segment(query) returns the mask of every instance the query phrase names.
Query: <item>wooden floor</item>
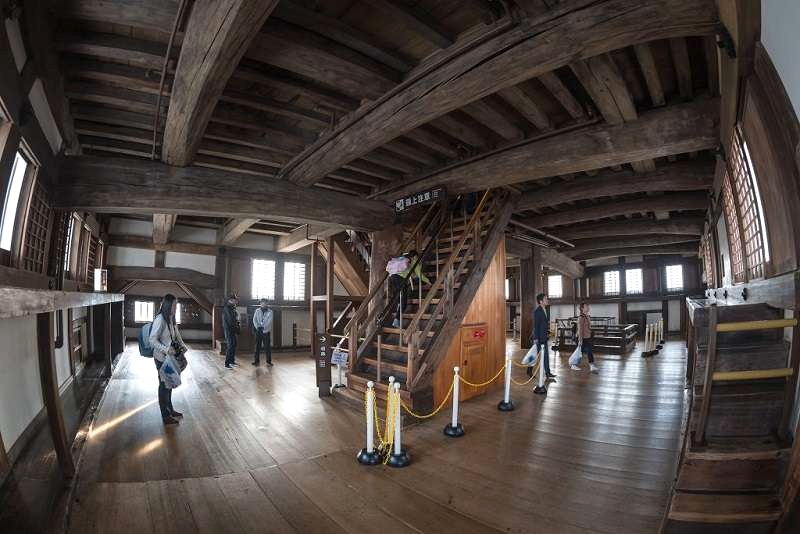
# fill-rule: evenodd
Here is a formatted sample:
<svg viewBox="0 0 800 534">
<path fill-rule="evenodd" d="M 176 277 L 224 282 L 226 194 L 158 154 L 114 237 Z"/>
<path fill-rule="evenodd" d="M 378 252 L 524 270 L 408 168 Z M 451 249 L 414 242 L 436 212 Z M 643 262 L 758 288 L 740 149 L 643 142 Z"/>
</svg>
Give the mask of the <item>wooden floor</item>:
<svg viewBox="0 0 800 534">
<path fill-rule="evenodd" d="M 598 357 L 600 375 L 568 370 L 565 355 L 554 357 L 557 381 L 550 384 L 548 396 L 533 396 L 530 385 L 511 389 L 515 412 L 497 412 L 498 390 L 463 404 L 462 419 L 468 435 L 455 441 L 440 432 L 449 417 L 447 410 L 429 422 L 410 427 L 402 435 L 414 462 L 409 468 L 361 467 L 354 458 L 362 443 L 364 417 L 339 400 L 316 398 L 313 361 L 306 356 L 277 355 L 274 368 L 253 368 L 246 357 L 238 370 L 225 371 L 220 355 L 193 350 L 183 386 L 174 393 L 174 406 L 186 415 L 179 427 L 162 426 L 156 401 L 156 374 L 152 361 L 139 357 L 130 346 L 110 385 L 85 448 L 70 519 L 70 532 L 176 532 L 415 532 L 656 533 L 666 504 L 678 454 L 681 422 L 686 401 L 684 393 L 685 348 L 682 342 L 670 342 L 655 359 L 643 359 L 637 354 Z M 524 379 L 524 371 L 515 367 L 515 377 Z"/>
</svg>

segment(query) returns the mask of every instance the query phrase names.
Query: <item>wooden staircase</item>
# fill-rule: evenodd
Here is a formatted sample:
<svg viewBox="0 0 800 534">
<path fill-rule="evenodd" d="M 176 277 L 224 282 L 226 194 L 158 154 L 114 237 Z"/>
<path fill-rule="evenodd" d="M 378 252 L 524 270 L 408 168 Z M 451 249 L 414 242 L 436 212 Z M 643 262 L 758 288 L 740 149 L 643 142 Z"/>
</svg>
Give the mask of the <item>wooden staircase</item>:
<svg viewBox="0 0 800 534">
<path fill-rule="evenodd" d="M 362 399 L 368 381 L 374 381 L 378 399 L 385 399 L 389 375 L 401 383 L 401 397 L 416 410 L 430 409 L 432 402 L 432 376 L 457 331 L 502 238 L 516 198 L 504 190 L 484 192 L 473 211 L 464 213 L 454 202 L 435 205 L 428 210 L 405 241 L 402 252 L 415 248 L 420 254 L 418 261 L 430 282 L 421 285 L 413 279 L 413 290 L 409 285 L 407 306 L 397 319 L 399 293 L 395 295 L 389 289 L 388 274 L 369 294 L 345 329 L 346 347 L 350 355 L 348 378 L 349 393 L 355 400 Z M 399 322 L 393 326 L 395 317 Z"/>
<path fill-rule="evenodd" d="M 693 397 L 682 455 L 671 502 L 662 532 L 671 534 L 697 532 L 753 533 L 772 532 L 783 511 L 781 496 L 791 451 L 788 429 L 789 416 L 794 397 L 798 364 L 784 338 L 784 328 L 796 326 L 795 319 L 784 320 L 782 311 L 763 304 L 734 306 L 705 306 L 702 301 L 689 300 L 694 342 L 690 348 L 690 382 Z"/>
</svg>

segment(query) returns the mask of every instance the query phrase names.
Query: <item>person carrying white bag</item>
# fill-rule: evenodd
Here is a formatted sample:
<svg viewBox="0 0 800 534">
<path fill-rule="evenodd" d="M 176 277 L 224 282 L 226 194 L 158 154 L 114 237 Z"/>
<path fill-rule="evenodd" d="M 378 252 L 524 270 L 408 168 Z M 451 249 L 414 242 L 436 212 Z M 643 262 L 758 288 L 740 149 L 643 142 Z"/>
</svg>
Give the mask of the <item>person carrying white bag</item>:
<svg viewBox="0 0 800 534">
<path fill-rule="evenodd" d="M 184 415 L 175 410 L 172 403 L 172 390 L 181 384 L 180 372 L 186 367 L 186 360 L 184 355 L 188 348 L 183 341 L 177 326 L 175 315 L 177 304 L 176 296 L 167 293 L 162 301 L 160 309 L 152 324 L 150 332 L 149 343 L 153 350 L 153 354 L 159 377 L 158 400 L 163 421 L 165 425 L 178 424 L 178 418 Z"/>
<path fill-rule="evenodd" d="M 592 331 L 591 326 L 591 319 L 588 314 L 589 308 L 589 303 L 580 303 L 580 313 L 577 332 L 578 336 L 578 345 L 569 359 L 570 369 L 577 371 L 581 370 L 580 364 L 583 353 L 586 353 L 588 357 L 590 372 L 594 373 L 598 373 L 598 367 L 594 364 Z"/>
</svg>

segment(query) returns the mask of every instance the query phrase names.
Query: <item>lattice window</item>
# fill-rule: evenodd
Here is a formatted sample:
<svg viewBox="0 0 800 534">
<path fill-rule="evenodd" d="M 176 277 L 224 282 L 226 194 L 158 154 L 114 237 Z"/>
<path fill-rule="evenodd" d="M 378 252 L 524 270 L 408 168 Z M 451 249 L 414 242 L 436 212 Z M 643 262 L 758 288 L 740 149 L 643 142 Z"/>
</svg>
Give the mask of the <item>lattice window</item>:
<svg viewBox="0 0 800 534">
<path fill-rule="evenodd" d="M 616 271 L 606 271 L 604 274 L 604 295 L 619 295 L 620 291 L 620 271 L 614 270 Z"/>
<path fill-rule="evenodd" d="M 41 274 L 46 274 L 47 262 L 46 258 L 48 239 L 48 233 L 52 223 L 53 213 L 49 203 L 49 197 L 46 190 L 41 183 L 37 180 L 34 186 L 28 211 L 23 249 L 21 259 L 21 268 L 30 271 Z"/>
<path fill-rule="evenodd" d="M 728 164 L 730 171 L 731 183 L 737 204 L 741 233 L 743 240 L 745 263 L 747 270 L 748 279 L 760 278 L 764 276 L 764 262 L 768 259 L 766 256 L 763 211 L 760 207 L 760 197 L 752 168 L 749 159 L 745 142 L 738 127 L 734 133 Z"/>
<path fill-rule="evenodd" d="M 643 272 L 641 268 L 636 268 L 634 269 L 626 269 L 625 273 L 626 287 L 626 294 L 643 294 Z"/>
<path fill-rule="evenodd" d="M 86 278 L 89 285 L 94 285 L 94 269 L 98 267 L 99 258 L 98 254 L 99 250 L 99 239 L 95 236 L 90 234 Z"/>
<path fill-rule="evenodd" d="M 548 275 L 548 296 L 551 298 L 563 298 L 563 280 L 561 275 Z"/>
<path fill-rule="evenodd" d="M 703 262 L 706 281 L 708 287 L 715 287 L 715 277 L 712 258 L 713 254 L 713 248 L 711 235 L 709 232 L 701 242 L 701 257 Z"/>
<path fill-rule="evenodd" d="M 722 196 L 723 210 L 728 231 L 728 238 L 730 250 L 730 256 L 733 274 L 734 282 L 745 282 L 745 266 L 742 248 L 742 241 L 736 205 L 729 176 L 726 170 L 723 177 L 722 192 Z"/>
</svg>

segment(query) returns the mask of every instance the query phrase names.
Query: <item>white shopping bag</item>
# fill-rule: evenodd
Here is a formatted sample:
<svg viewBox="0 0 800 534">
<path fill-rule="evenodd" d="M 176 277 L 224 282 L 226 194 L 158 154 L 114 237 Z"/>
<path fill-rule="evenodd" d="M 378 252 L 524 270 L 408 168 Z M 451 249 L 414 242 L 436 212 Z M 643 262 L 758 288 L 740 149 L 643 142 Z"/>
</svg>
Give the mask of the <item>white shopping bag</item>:
<svg viewBox="0 0 800 534">
<path fill-rule="evenodd" d="M 569 358 L 568 363 L 572 366 L 579 366 L 582 357 L 581 346 L 579 343 L 575 350 Z"/>
<path fill-rule="evenodd" d="M 161 367 L 159 370 L 159 378 L 164 383 L 167 388 L 172 389 L 176 388 L 181 385 L 180 368 L 173 355 L 167 354 Z"/>
<path fill-rule="evenodd" d="M 531 366 L 535 366 L 539 358 L 540 351 L 536 350 L 537 346 L 534 344 L 525 355 L 522 359 L 521 362 L 522 365 Z M 541 349 L 543 350 L 544 346 L 542 345 Z"/>
</svg>

